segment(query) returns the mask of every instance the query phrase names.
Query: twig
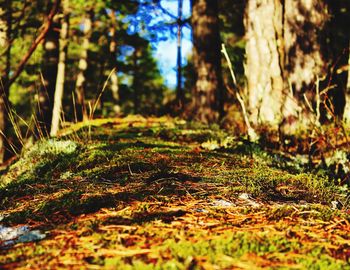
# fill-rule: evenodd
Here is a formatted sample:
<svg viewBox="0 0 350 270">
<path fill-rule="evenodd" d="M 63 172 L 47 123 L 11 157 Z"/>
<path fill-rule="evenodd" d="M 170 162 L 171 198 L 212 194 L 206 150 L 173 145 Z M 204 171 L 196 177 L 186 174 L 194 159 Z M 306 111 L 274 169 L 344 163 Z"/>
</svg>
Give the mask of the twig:
<svg viewBox="0 0 350 270">
<path fill-rule="evenodd" d="M 128 168 L 130 175 L 134 175 L 129 164 L 128 163 Z"/>
<path fill-rule="evenodd" d="M 316 81 L 316 124 L 319 126 L 321 126 L 320 121 L 320 93 L 319 88 L 320 80 L 319 76 L 317 76 Z"/>
<path fill-rule="evenodd" d="M 113 73 L 116 72 L 116 68 L 113 68 L 109 74 L 105 82 L 104 83 L 103 87 L 98 96 L 98 97 L 94 103 L 92 108 L 90 108 L 90 120 L 91 120 L 97 107 L 100 100 L 108 84 L 108 82 Z"/>
<path fill-rule="evenodd" d="M 245 123 L 247 127 L 247 133 L 249 140 L 253 141 L 257 141 L 259 138 L 255 131 L 251 126 L 249 121 L 248 116 L 244 102 L 244 101 L 239 92 L 240 91 L 236 91 L 235 94 L 240 104 L 242 111 Z M 237 82 L 233 69 L 231 61 L 229 57 L 226 49 L 224 44 L 222 44 L 222 49 L 221 51 L 224 55 L 226 59 L 231 76 L 235 87 L 238 88 L 237 83 Z M 234 94 L 233 92 L 232 90 L 232 94 Z M 228 90 L 230 90 L 229 87 Z"/>
</svg>

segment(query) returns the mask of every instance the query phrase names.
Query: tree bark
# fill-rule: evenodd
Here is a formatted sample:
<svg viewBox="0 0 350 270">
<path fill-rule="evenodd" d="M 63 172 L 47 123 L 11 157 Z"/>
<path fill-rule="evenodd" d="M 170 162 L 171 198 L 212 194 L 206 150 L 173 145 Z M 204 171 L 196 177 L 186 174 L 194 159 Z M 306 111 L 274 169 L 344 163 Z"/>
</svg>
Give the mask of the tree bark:
<svg viewBox="0 0 350 270">
<path fill-rule="evenodd" d="M 62 101 L 64 90 L 65 74 L 66 58 L 68 42 L 69 24 L 69 0 L 63 0 L 62 3 L 62 16 L 63 14 L 60 33 L 59 48 L 59 56 L 57 76 L 56 83 L 52 119 L 50 135 L 52 136 L 56 136 L 59 129 L 61 117 L 62 109 Z"/>
<path fill-rule="evenodd" d="M 196 81 L 192 97 L 192 110 L 194 118 L 204 123 L 209 123 L 216 122 L 224 115 L 223 106 L 223 89 L 221 65 L 221 46 L 219 29 L 218 8 L 217 0 L 191 0 L 192 10 L 192 16 L 191 20 L 192 24 L 194 53 L 193 54 L 194 63 L 196 74 Z"/>
<path fill-rule="evenodd" d="M 246 7 L 245 17 L 246 37 L 246 66 L 245 71 L 247 79 L 248 101 L 248 106 L 250 113 L 250 120 L 254 125 L 261 124 L 267 124 L 276 128 L 281 120 L 283 81 L 282 69 L 280 63 L 280 42 L 279 37 L 282 30 L 282 4 L 277 0 L 249 0 Z"/>
<path fill-rule="evenodd" d="M 344 76 L 337 74 L 338 68 L 345 64 L 343 54 L 344 48 L 348 46 L 349 39 L 338 36 L 339 32 L 346 33 L 348 25 L 341 22 L 341 14 L 343 7 L 341 1 L 295 0 L 249 0 L 246 8 L 245 21 L 247 42 L 246 47 L 247 60 L 246 71 L 249 105 L 252 123 L 256 124 L 263 123 L 277 128 L 284 133 L 293 133 L 299 128 L 304 128 L 312 123 L 323 123 L 335 119 L 340 119 L 343 114 L 345 102 L 345 89 L 346 81 Z"/>
<path fill-rule="evenodd" d="M 318 77 L 321 81 L 325 77 L 327 64 L 324 55 L 325 45 L 322 39 L 324 35 L 323 31 L 327 21 L 327 9 L 324 2 L 316 0 L 302 0 L 298 1 L 288 0 L 284 0 L 284 23 L 283 27 L 284 35 L 284 53 L 285 55 L 284 70 L 286 81 L 285 80 L 286 89 L 285 93 L 286 97 L 283 109 L 283 113 L 284 119 L 290 119 L 289 124 L 285 126 L 289 131 L 286 133 L 292 133 L 297 126 L 308 126 L 316 116 L 316 121 L 318 124 L 320 116 L 318 110 L 317 100 L 321 101 L 321 96 L 317 94 L 317 90 L 321 85 L 316 85 Z M 311 105 L 312 109 L 308 106 Z"/>
<path fill-rule="evenodd" d="M 78 106 L 79 120 L 87 121 L 88 117 L 85 103 L 86 81 L 86 72 L 88 68 L 88 55 L 90 43 L 92 32 L 92 25 L 93 11 L 89 10 L 85 16 L 83 25 L 83 29 L 84 34 L 81 53 L 79 63 L 79 72 L 77 77 L 75 93 L 76 95 L 76 101 Z"/>
</svg>

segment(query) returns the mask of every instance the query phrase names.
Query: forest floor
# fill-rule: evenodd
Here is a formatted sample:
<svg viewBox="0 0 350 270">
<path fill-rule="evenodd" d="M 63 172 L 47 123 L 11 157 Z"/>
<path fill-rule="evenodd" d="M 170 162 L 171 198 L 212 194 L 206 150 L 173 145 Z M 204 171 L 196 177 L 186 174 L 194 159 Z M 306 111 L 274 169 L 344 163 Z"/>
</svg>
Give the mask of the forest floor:
<svg viewBox="0 0 350 270">
<path fill-rule="evenodd" d="M 136 116 L 122 119 L 95 120 L 86 125 L 80 124 L 63 131 L 59 139 L 43 140 L 22 153 L 20 158 L 3 173 L 0 182 L 0 265 L 1 269 L 350 269 L 350 217 L 347 187 L 336 185 L 325 176 L 312 174 L 280 157 L 262 150 L 259 146 L 234 137 L 219 129 L 167 118 L 144 118 Z M 1 228 L 24 229 L 24 234 L 16 239 L 1 234 Z"/>
</svg>

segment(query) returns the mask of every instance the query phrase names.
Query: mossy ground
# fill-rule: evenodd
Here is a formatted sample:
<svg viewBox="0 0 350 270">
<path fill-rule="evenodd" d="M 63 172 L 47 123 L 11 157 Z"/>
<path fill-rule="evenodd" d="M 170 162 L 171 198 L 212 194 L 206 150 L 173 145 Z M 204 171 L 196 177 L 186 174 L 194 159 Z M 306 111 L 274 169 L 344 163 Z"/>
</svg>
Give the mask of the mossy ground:
<svg viewBox="0 0 350 270">
<path fill-rule="evenodd" d="M 227 269 L 350 269 L 350 221 L 346 190 L 335 185 L 327 178 L 292 169 L 288 166 L 283 166 L 257 146 L 231 137 L 216 127 L 207 127 L 168 118 L 155 118 L 129 117 L 124 119 L 112 119 L 96 120 L 87 125 L 77 125 L 62 132 L 59 139 L 39 142 L 29 150 L 25 151 L 20 159 L 2 176 L 0 184 L 0 213 L 4 218 L 3 223 L 13 226 L 24 224 L 45 231 L 49 237 L 39 242 L 18 244 L 8 249 L 0 250 L 0 269 Z M 332 202 L 337 201 L 340 209 L 331 209 Z"/>
</svg>

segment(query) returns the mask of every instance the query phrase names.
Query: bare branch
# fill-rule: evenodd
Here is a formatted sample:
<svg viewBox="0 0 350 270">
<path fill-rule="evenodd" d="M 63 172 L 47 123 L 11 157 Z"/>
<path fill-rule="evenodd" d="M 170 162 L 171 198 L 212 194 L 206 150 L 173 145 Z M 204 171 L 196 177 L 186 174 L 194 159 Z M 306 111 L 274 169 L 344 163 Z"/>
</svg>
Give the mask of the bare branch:
<svg viewBox="0 0 350 270">
<path fill-rule="evenodd" d="M 53 19 L 57 12 L 60 4 L 60 0 L 55 0 L 55 1 L 45 23 L 43 24 L 41 33 L 39 35 L 34 41 L 29 49 L 20 62 L 16 70 L 13 75 L 9 80 L 7 84 L 7 87 L 11 86 L 11 85 L 19 76 L 23 70 L 26 64 L 36 49 L 37 47 L 45 37 L 49 30 L 52 24 Z"/>
</svg>

